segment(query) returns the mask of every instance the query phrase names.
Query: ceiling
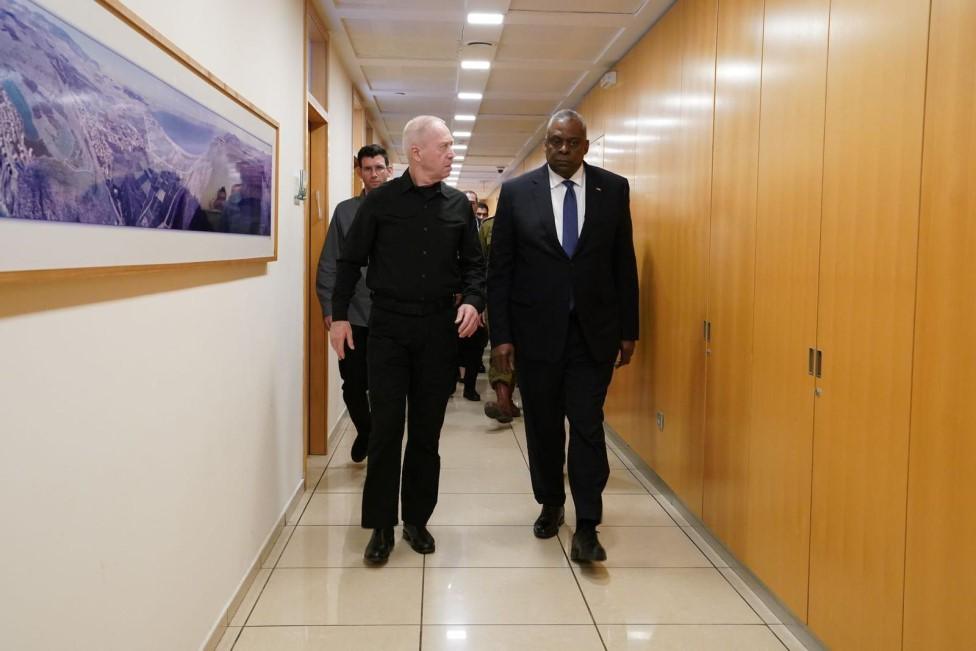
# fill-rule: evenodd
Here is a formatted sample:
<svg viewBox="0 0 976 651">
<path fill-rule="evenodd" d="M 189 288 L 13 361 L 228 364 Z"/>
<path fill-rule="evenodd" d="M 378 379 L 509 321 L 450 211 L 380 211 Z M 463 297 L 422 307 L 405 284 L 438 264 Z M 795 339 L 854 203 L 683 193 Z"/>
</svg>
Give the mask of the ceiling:
<svg viewBox="0 0 976 651">
<path fill-rule="evenodd" d="M 407 120 L 422 113 L 442 116 L 455 133 L 470 132 L 470 136 L 455 135 L 460 173 L 457 188 L 476 190 L 482 197 L 491 193 L 540 142 L 548 116 L 558 109 L 576 106 L 583 97 L 667 10 L 674 0 L 316 0 L 329 28 L 333 42 L 383 140 L 397 150 L 390 155 L 400 162 L 401 131 Z M 503 13 L 502 25 L 469 24 L 469 12 Z M 461 59 L 491 61 L 489 70 L 461 69 Z M 459 99 L 458 92 L 479 93 L 482 99 Z M 473 122 L 456 120 L 462 113 L 476 117 Z"/>
</svg>

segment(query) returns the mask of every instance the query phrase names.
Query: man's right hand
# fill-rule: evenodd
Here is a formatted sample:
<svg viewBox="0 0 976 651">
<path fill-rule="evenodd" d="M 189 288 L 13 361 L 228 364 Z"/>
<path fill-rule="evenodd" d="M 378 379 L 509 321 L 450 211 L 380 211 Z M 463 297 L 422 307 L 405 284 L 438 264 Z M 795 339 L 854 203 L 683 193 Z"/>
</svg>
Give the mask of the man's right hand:
<svg viewBox="0 0 976 651">
<path fill-rule="evenodd" d="M 329 331 L 330 344 L 340 360 L 344 360 L 345 356 L 345 347 L 347 344 L 350 350 L 355 349 L 350 321 L 334 321 Z"/>
<path fill-rule="evenodd" d="M 501 373 L 511 373 L 514 369 L 514 358 L 515 350 L 513 344 L 505 343 L 492 348 L 491 355 L 493 361 L 495 365 Z"/>
</svg>

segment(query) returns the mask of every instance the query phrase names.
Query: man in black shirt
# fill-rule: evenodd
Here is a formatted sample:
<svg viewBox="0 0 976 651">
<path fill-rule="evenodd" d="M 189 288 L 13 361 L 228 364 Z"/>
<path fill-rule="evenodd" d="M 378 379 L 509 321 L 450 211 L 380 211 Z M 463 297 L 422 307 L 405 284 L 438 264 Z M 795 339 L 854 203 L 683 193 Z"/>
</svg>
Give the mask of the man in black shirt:
<svg viewBox="0 0 976 651">
<path fill-rule="evenodd" d="M 369 440 L 368 461 L 362 508 L 362 526 L 374 530 L 364 556 L 371 563 L 385 562 L 393 548 L 393 527 L 397 524 L 401 465 L 400 454 L 407 406 L 409 410 L 407 444 L 402 467 L 402 501 L 403 535 L 415 551 L 426 554 L 434 551 L 434 540 L 425 527 L 437 502 L 440 462 L 438 444 L 447 402 L 453 390 L 457 365 L 457 336 L 469 337 L 476 331 L 485 302 L 485 264 L 471 209 L 464 194 L 440 182 L 449 175 L 454 156 L 451 132 L 439 117 L 421 116 L 409 121 L 404 130 L 403 143 L 409 166 L 408 172 L 369 193 L 359 210 L 339 258 L 330 342 L 340 359 L 356 345 L 348 319 L 348 308 L 363 266 L 368 266 L 366 282 L 373 300 L 368 339 L 368 374 L 373 426 Z M 460 305 L 455 304 L 455 294 L 461 294 Z"/>
</svg>

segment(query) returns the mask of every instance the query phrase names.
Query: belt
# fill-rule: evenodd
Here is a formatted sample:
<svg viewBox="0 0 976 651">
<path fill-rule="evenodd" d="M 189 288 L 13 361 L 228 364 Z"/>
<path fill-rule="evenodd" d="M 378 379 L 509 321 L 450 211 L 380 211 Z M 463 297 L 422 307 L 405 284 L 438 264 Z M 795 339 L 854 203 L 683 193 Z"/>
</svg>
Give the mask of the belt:
<svg viewBox="0 0 976 651">
<path fill-rule="evenodd" d="M 400 300 L 374 294 L 372 298 L 373 307 L 387 311 L 405 315 L 423 316 L 442 311 L 453 306 L 455 301 L 453 295 L 448 297 L 429 300 Z"/>
</svg>

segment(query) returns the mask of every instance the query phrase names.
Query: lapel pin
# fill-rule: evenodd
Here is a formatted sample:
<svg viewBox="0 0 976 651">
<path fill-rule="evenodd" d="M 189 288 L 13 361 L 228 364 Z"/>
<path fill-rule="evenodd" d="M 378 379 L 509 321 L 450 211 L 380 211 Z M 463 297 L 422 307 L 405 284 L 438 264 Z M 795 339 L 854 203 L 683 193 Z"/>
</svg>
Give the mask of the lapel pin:
<svg viewBox="0 0 976 651">
<path fill-rule="evenodd" d="M 595 187 L 596 191 L 602 191 L 602 188 L 600 187 Z"/>
</svg>

